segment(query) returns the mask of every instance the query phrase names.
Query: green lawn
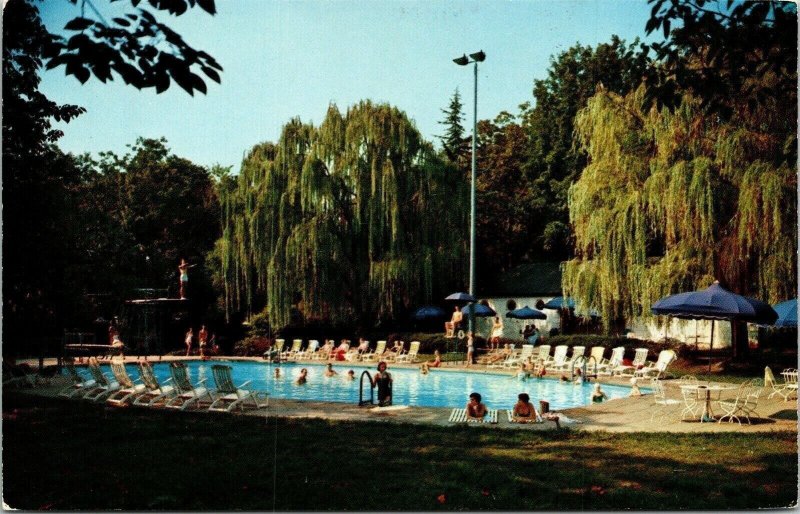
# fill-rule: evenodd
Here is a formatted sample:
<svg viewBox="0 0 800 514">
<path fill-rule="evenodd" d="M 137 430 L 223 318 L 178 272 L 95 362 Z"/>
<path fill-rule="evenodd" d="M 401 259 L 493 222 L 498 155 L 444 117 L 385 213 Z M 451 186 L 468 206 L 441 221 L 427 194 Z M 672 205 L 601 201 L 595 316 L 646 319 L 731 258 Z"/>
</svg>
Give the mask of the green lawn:
<svg viewBox="0 0 800 514">
<path fill-rule="evenodd" d="M 3 472 L 4 500 L 10 507 L 25 509 L 222 510 L 420 510 L 737 509 L 790 506 L 796 503 L 798 474 L 795 434 L 718 434 L 700 435 L 583 433 L 570 431 L 529 432 L 474 426 L 432 427 L 388 424 L 275 419 L 134 409 L 111 409 L 76 401 L 34 398 L 12 393 L 3 397 Z"/>
</svg>

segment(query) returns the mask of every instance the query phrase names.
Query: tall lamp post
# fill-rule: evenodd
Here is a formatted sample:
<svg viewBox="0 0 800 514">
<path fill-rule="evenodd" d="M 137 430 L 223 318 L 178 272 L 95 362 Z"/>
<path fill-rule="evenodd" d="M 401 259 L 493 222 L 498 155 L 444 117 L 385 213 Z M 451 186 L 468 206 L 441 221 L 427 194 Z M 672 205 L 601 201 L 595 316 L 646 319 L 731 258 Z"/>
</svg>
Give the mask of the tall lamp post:
<svg viewBox="0 0 800 514">
<path fill-rule="evenodd" d="M 470 198 L 470 249 L 469 272 L 469 294 L 474 297 L 475 293 L 475 249 L 476 245 L 475 241 L 476 225 L 476 148 L 477 126 L 477 103 L 478 63 L 485 61 L 486 55 L 482 50 L 478 52 L 470 54 L 469 59 L 465 54 L 453 60 L 457 65 L 464 66 L 474 62 L 474 108 L 472 142 Z M 474 303 L 471 303 L 469 308 L 468 325 L 468 331 L 474 335 Z"/>
</svg>

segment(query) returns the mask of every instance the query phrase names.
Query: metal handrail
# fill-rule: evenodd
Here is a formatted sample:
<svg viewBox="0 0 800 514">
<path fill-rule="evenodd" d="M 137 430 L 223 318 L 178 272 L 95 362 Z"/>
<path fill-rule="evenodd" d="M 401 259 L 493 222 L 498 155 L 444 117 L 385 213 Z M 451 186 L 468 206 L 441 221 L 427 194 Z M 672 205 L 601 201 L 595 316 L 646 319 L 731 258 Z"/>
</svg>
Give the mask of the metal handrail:
<svg viewBox="0 0 800 514">
<path fill-rule="evenodd" d="M 374 405 L 374 390 L 372 386 L 372 378 L 368 370 L 364 370 L 360 376 L 359 389 L 359 406 L 370 405 Z M 363 396 L 363 383 L 366 376 L 369 384 L 369 389 L 370 395 L 369 400 L 364 400 Z"/>
</svg>

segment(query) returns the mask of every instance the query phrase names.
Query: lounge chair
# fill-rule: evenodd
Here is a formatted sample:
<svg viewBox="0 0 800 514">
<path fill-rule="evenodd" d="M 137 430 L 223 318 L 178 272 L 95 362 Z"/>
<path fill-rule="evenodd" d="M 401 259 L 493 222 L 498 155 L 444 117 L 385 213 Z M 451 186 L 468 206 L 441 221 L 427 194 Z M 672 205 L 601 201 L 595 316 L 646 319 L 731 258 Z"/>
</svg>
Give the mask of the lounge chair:
<svg viewBox="0 0 800 514">
<path fill-rule="evenodd" d="M 661 375 L 665 372 L 668 367 L 677 357 L 673 350 L 662 350 L 659 354 L 659 356 L 656 362 L 634 371 L 634 376 L 639 377 L 648 377 L 653 376 L 656 378 L 661 378 Z"/>
<path fill-rule="evenodd" d="M 562 369 L 568 357 L 566 357 L 568 349 L 567 345 L 560 345 L 555 347 L 554 353 L 552 359 L 548 360 L 545 364 L 547 370 L 551 370 Z"/>
<path fill-rule="evenodd" d="M 72 383 L 68 386 L 59 391 L 58 395 L 64 397 L 70 398 L 82 395 L 97 383 L 94 379 L 85 378 L 79 374 L 71 360 L 64 361 L 64 366 Z"/>
<path fill-rule="evenodd" d="M 293 360 L 300 351 L 301 351 L 302 341 L 301 339 L 293 339 L 292 345 L 290 349 L 282 352 L 280 356 L 282 361 Z"/>
<path fill-rule="evenodd" d="M 600 364 L 604 361 L 603 356 L 605 352 L 605 347 L 601 346 L 593 346 L 590 351 L 590 353 L 586 360 L 587 360 L 587 367 L 595 366 L 599 368 Z"/>
<path fill-rule="evenodd" d="M 417 361 L 419 349 L 421 343 L 418 341 L 411 341 L 408 352 L 397 357 L 396 358 L 396 362 L 400 363 L 402 362 L 409 363 L 413 363 Z"/>
<path fill-rule="evenodd" d="M 544 420 L 538 411 L 534 408 L 534 416 L 529 419 L 524 422 L 526 423 L 543 423 Z M 520 423 L 514 420 L 513 409 L 510 409 L 506 411 L 507 413 L 508 421 L 511 423 Z"/>
<path fill-rule="evenodd" d="M 546 363 L 550 359 L 550 355 L 551 345 L 542 345 L 535 348 L 534 356 L 534 360 L 542 363 Z"/>
<path fill-rule="evenodd" d="M 120 388 L 120 384 L 116 381 L 110 380 L 105 375 L 100 369 L 98 361 L 96 357 L 90 357 L 88 363 L 89 369 L 95 382 L 93 386 L 89 387 L 82 398 L 94 401 L 101 401 Z"/>
<path fill-rule="evenodd" d="M 383 359 L 386 362 L 396 362 L 398 358 L 406 353 L 405 346 L 405 341 L 399 341 L 400 345 L 400 349 L 398 351 L 394 351 L 394 347 L 388 350 L 384 350 Z"/>
<path fill-rule="evenodd" d="M 280 358 L 281 353 L 282 354 L 285 343 L 285 339 L 276 339 L 275 344 L 264 353 L 263 356 L 266 359 L 274 360 L 276 358 Z"/>
<path fill-rule="evenodd" d="M 94 379 L 83 377 L 76 369 L 72 360 L 69 359 L 64 361 L 64 367 L 71 383 L 60 391 L 57 395 L 69 398 L 84 394 L 88 389 L 96 384 Z"/>
<path fill-rule="evenodd" d="M 528 360 L 533 354 L 534 347 L 530 345 L 523 345 L 521 351 L 517 354 L 512 354 L 511 356 L 501 363 L 503 368 L 512 368 L 519 365 L 521 363 L 527 363 Z"/>
<path fill-rule="evenodd" d="M 368 355 L 363 356 L 362 361 L 368 362 L 373 361 L 378 361 L 382 360 L 383 356 L 386 351 L 387 341 L 385 340 L 380 340 L 376 342 L 376 347 L 373 352 L 366 354 Z"/>
<path fill-rule="evenodd" d="M 231 372 L 232 370 L 231 366 L 225 365 L 213 365 L 212 370 L 216 386 L 216 390 L 214 394 L 216 398 L 209 407 L 209 411 L 226 412 L 230 412 L 237 408 L 243 411 L 246 406 L 251 406 L 257 409 L 268 407 L 269 401 L 266 393 L 243 389 L 246 386 L 251 382 L 249 380 L 237 386 L 233 384 Z"/>
<path fill-rule="evenodd" d="M 153 406 L 159 403 L 166 403 L 167 400 L 176 394 L 176 389 L 171 385 L 160 385 L 154 375 L 152 367 L 149 362 L 139 362 L 140 372 L 140 376 L 146 388 L 144 393 L 135 398 L 133 404 L 139 406 Z M 167 382 L 172 380 L 170 377 Z"/>
<path fill-rule="evenodd" d="M 784 377 L 794 377 L 794 381 L 790 380 L 785 380 L 783 384 L 778 384 L 770 367 L 765 367 L 764 384 L 766 388 L 771 388 L 772 391 L 767 398 L 769 399 L 776 395 L 781 396 L 786 402 L 791 394 L 797 395 L 798 389 L 796 370 L 792 369 L 784 370 Z"/>
<path fill-rule="evenodd" d="M 621 364 L 613 369 L 613 373 L 624 376 L 633 376 L 636 370 L 645 365 L 648 353 L 648 348 L 637 348 L 635 351 L 635 355 L 631 365 L 629 366 Z"/>
<path fill-rule="evenodd" d="M 295 357 L 296 360 L 300 360 L 303 359 L 308 360 L 315 359 L 317 350 L 319 346 L 319 340 L 310 340 L 306 349 L 305 350 L 296 352 Z"/>
<path fill-rule="evenodd" d="M 137 397 L 147 391 L 145 384 L 141 383 L 141 379 L 134 381 L 128 376 L 123 359 L 118 357 L 114 357 L 111 362 L 111 368 L 114 375 L 121 388 L 115 391 L 105 400 L 108 405 L 123 406 L 132 401 Z"/>
<path fill-rule="evenodd" d="M 495 409 L 487 409 L 487 414 L 482 420 L 474 419 L 468 419 L 467 417 L 466 408 L 456 408 L 453 409 L 449 418 L 449 422 L 459 423 L 462 422 L 489 423 L 497 424 L 498 420 L 498 411 Z"/>
<path fill-rule="evenodd" d="M 560 366 L 555 361 L 552 366 L 552 369 L 556 371 L 568 371 L 572 369 L 573 365 L 576 367 L 582 362 L 585 351 L 585 346 L 574 346 L 572 349 L 572 354 L 569 359 L 565 358 Z"/>
<path fill-rule="evenodd" d="M 186 365 L 181 362 L 172 362 L 170 365 L 170 371 L 172 379 L 172 384 L 176 390 L 176 396 L 172 398 L 165 403 L 165 407 L 182 410 L 185 410 L 192 406 L 199 406 L 204 402 L 210 405 L 214 400 L 207 388 L 203 386 L 205 379 L 202 379 L 197 386 L 193 386 L 189 380 Z"/>
<path fill-rule="evenodd" d="M 598 374 L 607 375 L 611 375 L 615 369 L 622 365 L 625 349 L 623 345 L 612 349 L 611 355 L 609 359 L 605 359 L 600 362 L 598 368 Z"/>
<path fill-rule="evenodd" d="M 750 416 L 755 417 L 758 401 L 763 389 L 757 378 L 754 380 L 742 383 L 738 390 L 736 398 L 731 400 L 720 400 L 717 402 L 720 408 L 724 413 L 717 422 L 721 423 L 724 418 L 728 418 L 728 421 L 732 423 L 734 419 L 741 425 L 741 417 L 745 418 L 750 425 L 751 423 Z"/>
</svg>

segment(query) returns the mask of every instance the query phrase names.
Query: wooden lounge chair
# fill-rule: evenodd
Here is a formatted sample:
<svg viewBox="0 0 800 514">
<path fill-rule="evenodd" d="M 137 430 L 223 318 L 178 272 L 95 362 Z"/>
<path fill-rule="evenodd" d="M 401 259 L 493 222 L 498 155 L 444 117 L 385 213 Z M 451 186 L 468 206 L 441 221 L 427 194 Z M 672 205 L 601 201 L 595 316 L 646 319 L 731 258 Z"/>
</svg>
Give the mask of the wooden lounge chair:
<svg viewBox="0 0 800 514">
<path fill-rule="evenodd" d="M 205 379 L 200 380 L 197 386 L 193 386 L 189 380 L 186 365 L 181 362 L 172 362 L 170 365 L 170 371 L 172 379 L 172 384 L 176 390 L 176 396 L 172 398 L 165 403 L 165 407 L 180 410 L 185 410 L 193 406 L 199 407 L 204 403 L 209 405 L 213 402 L 213 398 L 209 390 L 203 386 Z"/>
<path fill-rule="evenodd" d="M 243 389 L 251 381 L 247 381 L 237 386 L 233 384 L 231 372 L 232 370 L 231 366 L 225 365 L 213 365 L 212 370 L 216 386 L 216 390 L 214 394 L 216 398 L 209 407 L 209 411 L 226 412 L 230 412 L 237 408 L 243 411 L 246 406 L 251 406 L 257 409 L 268 407 L 269 401 L 266 393 Z"/>
<path fill-rule="evenodd" d="M 663 373 L 665 372 L 668 367 L 677 357 L 673 350 L 662 350 L 659 354 L 659 356 L 656 362 L 634 371 L 634 376 L 639 377 L 649 377 L 653 376 L 656 378 L 660 378 Z"/>
<path fill-rule="evenodd" d="M 401 363 L 401 362 L 408 363 L 412 363 L 416 362 L 419 349 L 421 343 L 418 341 L 412 341 L 409 348 L 408 352 L 397 357 L 396 358 L 396 362 Z"/>
<path fill-rule="evenodd" d="M 459 423 L 464 422 L 487 423 L 497 424 L 498 420 L 498 411 L 495 409 L 487 409 L 487 414 L 482 420 L 474 419 L 468 419 L 467 417 L 466 408 L 456 408 L 453 409 L 449 418 L 449 422 Z"/>
<path fill-rule="evenodd" d="M 58 395 L 64 397 L 71 398 L 77 396 L 81 396 L 92 387 L 96 384 L 96 380 L 82 377 L 75 367 L 71 359 L 64 361 L 64 367 L 72 383 L 66 387 L 59 391 Z"/>
<path fill-rule="evenodd" d="M 165 403 L 165 401 L 175 395 L 176 391 L 172 385 L 160 385 L 154 375 L 152 367 L 149 362 L 139 362 L 140 372 L 140 377 L 146 388 L 144 393 L 135 398 L 133 404 L 139 406 L 153 406 L 159 403 Z M 172 380 L 170 377 L 167 382 Z"/>
<path fill-rule="evenodd" d="M 113 392 L 106 400 L 106 404 L 117 406 L 123 406 L 132 401 L 138 396 L 145 393 L 147 389 L 144 383 L 140 380 L 134 381 L 128 376 L 123 359 L 115 357 L 111 362 L 111 368 L 114 375 L 121 388 Z"/>
<path fill-rule="evenodd" d="M 93 386 L 87 389 L 86 393 L 81 397 L 93 401 L 101 401 L 120 388 L 120 384 L 115 381 L 109 380 L 106 376 L 100 369 L 98 361 L 96 357 L 90 357 L 88 363 L 89 369 L 95 382 Z"/>
</svg>

